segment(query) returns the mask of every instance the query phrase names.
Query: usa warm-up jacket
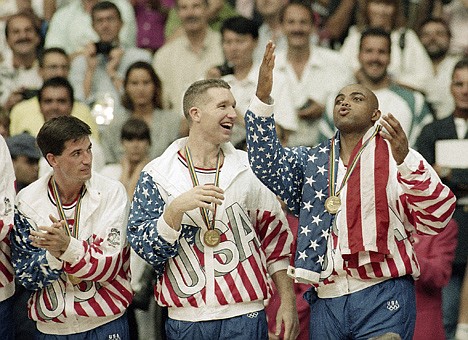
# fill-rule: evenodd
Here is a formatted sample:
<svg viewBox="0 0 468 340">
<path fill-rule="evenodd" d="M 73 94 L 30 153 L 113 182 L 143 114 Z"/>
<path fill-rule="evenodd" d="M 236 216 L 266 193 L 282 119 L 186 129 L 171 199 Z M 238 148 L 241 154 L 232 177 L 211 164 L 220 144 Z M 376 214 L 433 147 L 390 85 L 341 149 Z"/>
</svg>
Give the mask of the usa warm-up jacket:
<svg viewBox="0 0 468 340">
<path fill-rule="evenodd" d="M 154 267 L 158 277 L 155 293 L 158 304 L 169 307 L 169 316 L 176 320 L 197 321 L 227 318 L 263 309 L 264 303 L 270 292 L 267 275 L 288 267 L 292 237 L 278 199 L 252 174 L 247 161 L 247 153 L 236 149 L 229 143 L 223 145 L 224 160 L 219 177 L 219 187 L 224 190 L 224 202 L 217 208 L 215 227 L 221 234 L 221 243 L 214 247 L 206 246 L 202 238 L 207 229 L 198 208 L 184 214 L 179 233 L 169 227 L 162 216 L 166 206 L 175 198 L 193 188 L 189 172 L 184 159 L 178 151 L 185 146 L 186 138 L 174 142 L 161 157 L 155 159 L 144 168 L 137 185 L 131 208 L 127 233 L 131 245 L 136 252 Z"/>
<path fill-rule="evenodd" d="M 5 300 L 14 294 L 13 269 L 11 264 L 10 245 L 9 235 L 13 225 L 15 190 L 14 184 L 15 178 L 14 171 L 10 155 L 7 145 L 4 139 L 0 135 L 0 222 L 0 302 Z"/>
<path fill-rule="evenodd" d="M 419 153 L 411 149 L 402 164 L 397 165 L 392 155 L 388 142 L 377 133 L 374 138 L 370 138 L 377 130 L 371 127 L 353 152 L 348 168 L 355 158 L 357 163 L 347 182 L 343 181 L 345 168 L 339 157 L 339 132 L 335 137 L 313 148 L 303 147 L 283 148 L 276 135 L 272 106 L 263 103 L 255 97 L 246 115 L 247 141 L 251 167 L 260 180 L 281 198 L 299 219 L 300 229 L 298 233 L 295 266 L 288 272 L 299 281 L 319 285 L 318 297 L 333 297 L 348 294 L 350 287 L 356 291 L 367 285 L 396 277 L 411 275 L 416 279 L 419 275 L 419 267 L 412 244 L 412 232 L 435 235 L 442 231 L 451 219 L 455 206 L 455 197 L 448 187 L 443 184 L 435 172 Z M 330 214 L 325 208 L 326 199 L 331 195 L 330 181 L 335 181 L 336 193 L 343 183 L 340 195 L 342 205 L 336 214 Z M 363 147 L 361 157 L 355 156 L 362 143 Z M 336 165 L 334 174 L 330 174 L 332 161 Z M 338 284 L 339 278 L 344 278 L 343 285 Z"/>
<path fill-rule="evenodd" d="M 91 179 L 86 182 L 86 191 L 81 202 L 81 212 L 79 218 L 79 232 L 76 238 L 72 238 L 66 251 L 57 259 L 44 249 L 32 246 L 28 238 L 30 231 L 42 226 L 50 226 L 49 214 L 59 218 L 49 183 L 52 174 L 47 174 L 28 186 L 19 193 L 16 200 L 15 223 L 11 236 L 12 246 L 12 260 L 18 280 L 26 288 L 34 291 L 29 302 L 29 317 L 37 322 L 37 327 L 41 332 L 49 334 L 71 334 L 87 331 L 98 327 L 123 315 L 132 298 L 129 270 L 129 258 L 130 248 L 126 240 L 126 226 L 128 211 L 128 202 L 126 192 L 122 184 L 93 172 Z M 79 284 L 73 284 L 69 275 L 81 280 Z"/>
</svg>

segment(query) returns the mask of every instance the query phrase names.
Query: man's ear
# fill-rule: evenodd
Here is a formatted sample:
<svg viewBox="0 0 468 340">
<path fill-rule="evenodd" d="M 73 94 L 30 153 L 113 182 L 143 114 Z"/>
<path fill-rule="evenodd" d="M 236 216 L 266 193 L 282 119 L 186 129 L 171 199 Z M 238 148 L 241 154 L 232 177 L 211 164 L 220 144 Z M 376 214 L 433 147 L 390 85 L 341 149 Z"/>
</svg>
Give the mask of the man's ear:
<svg viewBox="0 0 468 340">
<path fill-rule="evenodd" d="M 381 111 L 377 109 L 375 109 L 372 115 L 371 120 L 374 124 L 381 116 Z"/>
<path fill-rule="evenodd" d="M 56 156 L 51 153 L 48 153 L 45 158 L 51 167 L 53 167 L 57 165 L 57 163 Z"/>
<path fill-rule="evenodd" d="M 191 107 L 189 110 L 189 115 L 193 123 L 194 122 L 198 122 L 200 119 L 200 109 L 197 107 Z"/>
</svg>

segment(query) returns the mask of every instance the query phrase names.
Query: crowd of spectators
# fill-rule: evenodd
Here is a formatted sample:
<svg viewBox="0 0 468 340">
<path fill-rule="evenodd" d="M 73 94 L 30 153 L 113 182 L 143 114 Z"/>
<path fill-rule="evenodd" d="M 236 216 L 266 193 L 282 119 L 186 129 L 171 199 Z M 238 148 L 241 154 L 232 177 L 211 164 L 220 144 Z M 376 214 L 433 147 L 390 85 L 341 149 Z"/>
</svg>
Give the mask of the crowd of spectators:
<svg viewBox="0 0 468 340">
<path fill-rule="evenodd" d="M 182 94 L 192 82 L 205 78 L 222 78 L 228 82 L 237 102 L 238 123 L 233 136 L 233 145 L 244 148 L 245 132 L 243 117 L 256 87 L 258 70 L 266 43 L 271 39 L 276 46 L 275 86 L 272 93 L 275 98 L 277 130 L 283 144 L 312 146 L 334 134 L 330 108 L 337 91 L 347 84 L 360 83 L 376 93 L 383 113 L 391 112 L 401 122 L 410 142 L 434 167 L 444 182 L 452 188 L 459 202 L 450 229 L 430 241 L 423 238 L 415 239 L 423 276 L 417 286 L 419 315 L 416 329 L 421 339 L 440 339 L 425 336 L 442 331 L 422 326 L 428 306 L 438 306 L 440 313 L 431 314 L 432 326 L 444 325 L 447 339 L 455 338 L 462 285 L 468 258 L 468 167 L 464 166 L 437 166 L 436 143 L 438 139 L 467 140 L 468 106 L 468 0 L 291 0 L 2 0 L 0 11 L 0 133 L 6 140 L 14 160 L 17 183 L 24 187 L 49 169 L 34 146 L 34 138 L 44 122 L 58 116 L 71 115 L 80 118 L 91 127 L 95 170 L 124 182 L 130 200 L 140 171 L 147 162 L 158 156 L 176 139 L 187 134 L 187 124 L 182 112 Z M 142 339 L 165 337 L 159 324 L 164 311 L 155 307 L 153 300 L 151 308 L 144 304 L 146 311 L 137 313 L 131 331 Z M 132 253 L 133 287 L 138 292 L 148 278 L 146 265 Z M 464 319 L 456 337 L 468 339 L 467 323 Z M 23 334 L 20 328 L 35 326 L 23 321 L 18 324 L 18 334 Z M 445 246 L 444 256 L 439 256 L 441 245 Z M 151 292 L 142 299 L 154 300 Z M 26 308 L 25 302 L 19 298 L 17 303 Z M 457 128 L 448 133 L 453 124 Z"/>
</svg>

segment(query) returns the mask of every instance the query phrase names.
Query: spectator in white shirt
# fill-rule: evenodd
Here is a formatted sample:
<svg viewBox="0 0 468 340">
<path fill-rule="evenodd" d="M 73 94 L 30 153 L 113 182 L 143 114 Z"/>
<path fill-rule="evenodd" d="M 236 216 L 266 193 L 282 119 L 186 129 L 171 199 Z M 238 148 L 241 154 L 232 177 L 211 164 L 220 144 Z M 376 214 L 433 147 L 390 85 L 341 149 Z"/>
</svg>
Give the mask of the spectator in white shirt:
<svg viewBox="0 0 468 340">
<path fill-rule="evenodd" d="M 0 66 L 0 105 L 7 112 L 17 103 L 32 96 L 28 90 L 36 90 L 42 85 L 42 79 L 38 72 L 38 50 L 40 43 L 40 39 L 39 30 L 35 23 L 34 19 L 30 14 L 20 13 L 12 16 L 7 20 L 5 32 L 8 45 L 12 51 L 13 56 L 11 61 L 5 61 Z"/>
</svg>

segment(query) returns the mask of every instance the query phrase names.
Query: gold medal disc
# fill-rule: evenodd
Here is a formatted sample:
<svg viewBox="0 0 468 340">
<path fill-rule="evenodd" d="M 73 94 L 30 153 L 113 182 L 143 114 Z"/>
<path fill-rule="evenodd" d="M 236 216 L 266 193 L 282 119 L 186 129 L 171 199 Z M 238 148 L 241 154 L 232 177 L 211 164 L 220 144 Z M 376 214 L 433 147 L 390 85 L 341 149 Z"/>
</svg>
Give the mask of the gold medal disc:
<svg viewBox="0 0 468 340">
<path fill-rule="evenodd" d="M 210 247 L 214 247 L 216 246 L 220 243 L 220 239 L 221 239 L 219 231 L 215 229 L 211 229 L 207 231 L 206 231 L 204 235 L 204 241 L 206 245 Z"/>
<path fill-rule="evenodd" d="M 331 214 L 336 214 L 338 211 L 341 205 L 341 201 L 339 197 L 337 196 L 331 196 L 327 198 L 325 202 L 325 209 Z"/>
<path fill-rule="evenodd" d="M 78 284 L 82 281 L 81 279 L 75 276 L 71 275 L 67 274 L 69 275 L 67 275 L 69 280 L 73 285 L 77 285 Z"/>
</svg>

